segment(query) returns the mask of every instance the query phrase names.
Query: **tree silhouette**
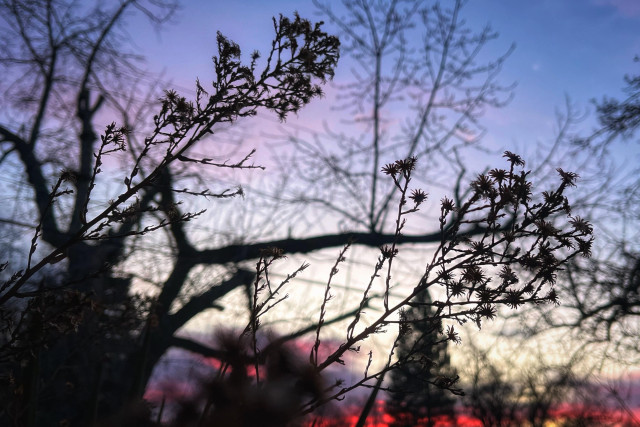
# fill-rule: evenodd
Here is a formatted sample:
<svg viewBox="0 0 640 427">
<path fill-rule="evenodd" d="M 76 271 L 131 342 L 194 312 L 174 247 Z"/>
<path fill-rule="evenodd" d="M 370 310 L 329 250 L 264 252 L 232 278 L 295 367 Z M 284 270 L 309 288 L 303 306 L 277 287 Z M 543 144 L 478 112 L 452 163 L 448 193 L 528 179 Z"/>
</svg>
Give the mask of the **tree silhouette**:
<svg viewBox="0 0 640 427">
<path fill-rule="evenodd" d="M 191 149 L 220 127 L 257 113 L 259 109 L 270 110 L 283 119 L 321 94 L 320 83 L 331 77 L 338 57 L 338 40 L 300 17 L 274 19 L 274 42 L 264 65 L 258 65 L 259 53 L 254 53 L 248 66 L 241 63 L 239 46 L 218 33 L 218 56 L 214 58 L 212 86 L 206 89 L 198 83 L 195 100 L 190 101 L 172 91 L 165 91 L 144 141 L 132 140 L 133 129 L 110 124 L 98 139 L 96 115 L 109 100 L 118 108 L 118 100 L 104 86 L 111 77 L 124 82 L 128 72 L 137 72 L 119 45 L 118 25 L 128 9 L 138 8 L 157 20 L 160 13 L 171 13 L 172 3 L 126 1 L 108 10 L 97 4 L 89 10 L 67 1 L 43 2 L 1 2 L 4 27 L 16 35 L 8 44 L 9 55 L 3 59 L 3 67 L 13 67 L 14 86 L 10 86 L 10 97 L 25 113 L 7 117 L 8 123 L 0 125 L 0 142 L 4 150 L 3 160 L 17 160 L 33 193 L 33 210 L 25 217 L 36 221 L 27 260 L 3 283 L 0 304 L 6 325 L 3 331 L 3 376 L 19 380 L 5 397 L 16 396 L 2 413 L 5 420 L 23 424 L 70 422 L 81 426 L 93 423 L 97 414 L 114 412 L 127 401 L 141 396 L 154 364 L 171 344 L 173 333 L 210 302 L 251 278 L 243 270 L 174 313 L 170 310 L 191 268 L 198 262 L 185 233 L 185 223 L 202 213 L 181 213 L 175 194 L 222 198 L 238 195 L 240 191 L 196 191 L 175 187 L 169 165 L 197 163 L 203 167 L 249 169 L 249 154 L 235 162 L 218 162 L 191 154 Z M 127 239 L 160 229 L 169 230 L 182 250 L 177 252 L 175 265 L 159 295 L 151 301 L 131 299 L 131 278 L 119 277 L 113 266 L 127 257 Z M 130 154 L 118 194 L 106 204 L 95 203 L 96 192 L 107 157 L 122 153 Z M 47 270 L 53 264 L 66 266 L 63 271 Z M 78 158 L 54 156 L 67 150 Z M 41 243 L 51 245 L 42 251 L 36 251 Z M 28 90 L 41 96 L 26 97 Z M 50 313 L 52 306 L 62 313 Z"/>
<path fill-rule="evenodd" d="M 387 401 L 390 414 L 397 418 L 393 424 L 398 426 L 433 425 L 438 417 L 453 417 L 455 400 L 453 396 L 439 388 L 439 382 L 444 378 L 455 377 L 447 350 L 448 341 L 443 339 L 441 320 L 437 318 L 429 292 L 425 291 L 416 296 L 415 302 L 400 315 L 406 323 L 406 330 L 400 332 L 396 354 L 401 363 L 399 367 L 391 372 L 391 382 Z"/>
<path fill-rule="evenodd" d="M 599 120 L 602 127 L 597 133 L 607 135 L 606 143 L 611 142 L 612 139 L 618 136 L 631 137 L 640 125 L 640 75 L 629 75 L 625 77 L 626 86 L 624 89 L 627 94 L 627 98 L 621 100 L 605 97 L 602 101 L 597 103 L 597 111 Z M 640 62 L 640 58 L 636 57 L 634 62 Z"/>
<path fill-rule="evenodd" d="M 320 85 L 333 76 L 338 56 L 338 40 L 301 17 L 273 19 L 274 39 L 267 55 L 252 54 L 244 61 L 239 46 L 219 33 L 211 85 L 198 82 L 192 101 L 171 90 L 149 90 L 148 103 L 138 103 L 134 96 L 141 72 L 120 30 L 129 10 L 138 10 L 159 22 L 172 13 L 173 2 L 125 0 L 111 7 L 59 0 L 0 2 L 6 56 L 1 58 L 8 111 L 0 125 L 1 166 L 24 182 L 30 195 L 17 201 L 15 215 L 2 224 L 27 229 L 26 254 L 4 265 L 0 295 L 2 376 L 8 385 L 3 391 L 2 422 L 31 425 L 63 423 L 87 426 L 104 414 L 119 413 L 131 402 L 141 399 L 155 366 L 170 347 L 184 348 L 219 361 L 222 388 L 237 380 L 245 381 L 241 390 L 251 393 L 279 378 L 261 376 L 285 341 L 316 332 L 308 364 L 314 380 L 391 325 L 407 326 L 397 315 L 422 292 L 433 292 L 433 317 L 450 322 L 481 322 L 495 318 L 497 307 L 556 301 L 554 286 L 557 272 L 568 260 L 591 251 L 589 222 L 571 215 L 566 193 L 575 183 L 576 175 L 559 169 L 559 182 L 536 194 L 522 158 L 506 151 L 506 167 L 493 169 L 467 182 L 458 150 L 478 141 L 483 131 L 475 127 L 484 107 L 500 106 L 503 88 L 495 82 L 504 57 L 481 64 L 477 55 L 495 34 L 487 28 L 471 38 L 460 17 L 462 1 L 448 9 L 435 5 L 426 12 L 417 1 L 400 10 L 397 2 L 347 2 L 347 10 L 357 23 L 341 26 L 355 44 L 346 50 L 365 62 L 374 59 L 373 85 L 360 81 L 343 92 L 373 105 L 374 109 L 364 108 L 372 134 L 363 148 L 352 138 L 341 157 L 319 151 L 323 144 L 313 145 L 305 159 L 290 159 L 285 171 L 296 179 L 288 194 L 297 194 L 298 184 L 305 190 L 293 202 L 296 207 L 324 205 L 330 212 L 341 214 L 334 227 L 317 235 L 299 234 L 296 221 L 281 218 L 278 211 L 259 211 L 264 221 L 293 231 L 282 235 L 225 228 L 202 245 L 187 224 L 204 213 L 186 208 L 183 201 L 202 197 L 217 208 L 219 200 L 243 194 L 242 188 L 206 184 L 205 171 L 255 169 L 251 150 L 231 157 L 221 156 L 208 136 L 266 110 L 283 120 L 322 94 Z M 266 345 L 262 341 L 263 322 L 286 297 L 285 291 L 306 263 L 277 284 L 271 274 L 274 264 L 286 255 L 344 246 L 330 274 L 318 310 L 305 325 Z M 227 309 L 225 297 L 241 287 L 247 296 L 248 320 L 238 339 L 242 348 L 206 345 L 179 333 L 189 321 L 204 311 Z M 331 313 L 332 281 L 351 244 L 376 248 L 371 272 L 353 305 Z M 431 243 L 434 255 L 415 284 L 398 298 L 392 293 L 392 266 L 404 243 Z M 294 406 L 298 419 L 357 388 L 368 387 L 402 364 L 393 358 L 395 339 L 381 370 L 368 369 L 352 384 L 335 383 Z M 406 216 L 424 213 L 427 194 L 415 184 L 433 183 L 437 154 L 446 170 L 457 177 L 453 198 L 443 198 L 432 211 L 439 213 L 430 230 L 405 228 Z M 415 119 L 400 144 L 385 134 L 381 120 L 396 88 L 407 92 L 423 87 Z M 426 62 L 404 62 L 404 32 L 418 17 L 428 38 Z M 343 321 L 345 336 L 323 354 L 327 325 Z M 145 252 L 140 242 L 154 231 L 164 232 L 164 239 Z M 210 395 L 201 415 L 203 420 L 224 408 Z M 399 75 L 389 80 L 382 62 L 388 52 Z M 122 119 L 101 131 L 100 114 L 116 114 Z M 165 252 L 165 261 L 148 268 L 144 257 Z M 255 378 L 240 378 L 232 366 L 252 367 Z M 452 323 L 444 330 L 446 341 L 458 339 Z M 511 265 L 526 268 L 521 287 Z M 118 159 L 123 167 L 109 175 L 110 158 Z M 147 294 L 134 287 L 134 279 L 147 285 Z M 339 25 L 344 23 L 326 7 L 322 9 Z M 416 155 L 423 155 L 428 164 L 418 169 Z M 453 381 L 445 380 L 439 386 L 454 389 Z M 217 155 L 197 152 L 203 145 Z M 375 305 L 376 316 L 364 315 Z M 376 19 L 360 19 L 370 12 Z"/>
<path fill-rule="evenodd" d="M 625 170 L 611 154 L 618 144 L 634 142 L 640 122 L 640 77 L 636 75 L 625 76 L 625 99 L 605 98 L 595 102 L 599 127 L 586 137 L 574 137 L 567 145 L 576 158 L 588 156 L 583 169 L 595 171 L 587 179 L 594 183 L 590 197 L 586 198 L 586 208 L 591 209 L 595 226 L 604 232 L 592 259 L 574 260 L 561 274 L 560 293 L 564 301 L 565 316 L 557 316 L 545 310 L 540 322 L 536 323 L 530 332 L 534 334 L 547 330 L 542 325 L 556 329 L 560 328 L 572 331 L 584 347 L 593 343 L 601 350 L 600 355 L 625 362 L 637 361 L 640 354 L 640 347 L 636 337 L 640 331 L 637 320 L 640 313 L 640 247 L 638 243 L 640 192 L 639 168 L 632 164 L 631 170 Z"/>
<path fill-rule="evenodd" d="M 579 367 L 582 355 L 560 362 L 549 362 L 549 355 L 541 348 L 537 350 L 536 359 L 525 367 L 513 369 L 518 365 L 515 360 L 521 353 L 517 350 L 507 356 L 493 357 L 491 349 L 481 350 L 468 344 L 467 349 L 471 348 L 470 361 L 464 366 L 470 380 L 465 389 L 464 403 L 474 417 L 487 427 L 522 425 L 543 426 L 560 419 L 567 425 L 619 425 L 625 417 L 629 423 L 633 420 L 633 416 L 628 418 L 625 414 L 629 409 L 614 398 L 618 391 L 604 387 L 596 375 Z M 524 347 L 529 355 L 532 349 Z"/>
</svg>

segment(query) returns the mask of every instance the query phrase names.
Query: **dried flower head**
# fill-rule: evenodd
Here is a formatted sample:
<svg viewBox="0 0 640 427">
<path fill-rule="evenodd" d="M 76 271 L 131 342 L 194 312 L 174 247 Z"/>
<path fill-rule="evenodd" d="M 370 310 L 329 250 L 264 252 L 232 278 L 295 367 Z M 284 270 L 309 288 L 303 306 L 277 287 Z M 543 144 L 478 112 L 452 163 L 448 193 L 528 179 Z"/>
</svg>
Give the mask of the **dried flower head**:
<svg viewBox="0 0 640 427">
<path fill-rule="evenodd" d="M 541 219 L 541 220 L 536 221 L 535 224 L 539 231 L 541 235 L 546 237 L 551 236 L 558 234 L 559 230 L 555 228 L 551 222 L 547 221 Z"/>
<path fill-rule="evenodd" d="M 481 173 L 475 180 L 471 182 L 471 186 L 478 195 L 485 196 L 491 196 L 495 194 L 495 190 L 493 186 L 494 184 L 493 180 L 488 176 Z"/>
<path fill-rule="evenodd" d="M 487 287 L 483 287 L 477 291 L 477 295 L 479 299 L 482 303 L 486 303 L 491 302 L 494 298 L 494 292 L 493 292 L 488 288 Z"/>
<path fill-rule="evenodd" d="M 494 168 L 488 172 L 488 175 L 492 178 L 497 182 L 500 183 L 504 181 L 507 177 L 508 173 L 507 170 Z"/>
<path fill-rule="evenodd" d="M 593 226 L 586 220 L 578 216 L 574 217 L 571 217 L 569 222 L 575 230 L 580 232 L 586 235 L 591 235 L 593 232 Z"/>
<path fill-rule="evenodd" d="M 390 176 L 394 176 L 398 174 L 399 170 L 397 163 L 390 163 L 383 166 L 382 171 L 385 174 Z"/>
<path fill-rule="evenodd" d="M 395 163 L 397 163 L 400 170 L 404 173 L 409 173 L 414 170 L 417 162 L 417 157 L 413 156 L 403 160 L 399 160 Z"/>
<path fill-rule="evenodd" d="M 503 266 L 499 274 L 499 276 L 502 280 L 504 285 L 509 285 L 517 283 L 519 280 L 517 276 L 509 266 Z"/>
<path fill-rule="evenodd" d="M 467 282 L 473 284 L 478 284 L 484 282 L 485 278 L 485 274 L 480 267 L 476 265 L 472 265 L 464 268 L 464 273 L 463 271 L 462 279 Z"/>
<path fill-rule="evenodd" d="M 450 292 L 452 297 L 456 297 L 460 296 L 464 293 L 465 289 L 464 285 L 462 281 L 457 281 L 452 284 L 451 283 Z"/>
<path fill-rule="evenodd" d="M 557 170 L 557 171 L 560 175 L 562 179 L 564 185 L 571 186 L 575 186 L 575 182 L 579 176 L 578 174 L 571 172 L 566 172 L 560 168 L 555 169 Z"/>
<path fill-rule="evenodd" d="M 583 256 L 587 258 L 591 257 L 592 253 L 592 249 L 593 239 L 586 239 L 588 240 L 577 238 L 578 246 L 579 250 Z"/>
<path fill-rule="evenodd" d="M 415 189 L 409 197 L 410 199 L 414 201 L 415 205 L 418 206 L 424 202 L 427 198 L 428 195 L 423 190 L 419 189 Z"/>
<path fill-rule="evenodd" d="M 461 344 L 461 340 L 458 333 L 454 330 L 454 326 L 448 326 L 446 332 L 448 340 L 452 341 L 457 344 Z"/>
<path fill-rule="evenodd" d="M 507 158 L 510 163 L 514 166 L 524 166 L 525 164 L 524 160 L 518 155 L 509 151 L 505 151 L 503 155 L 504 158 Z"/>
<path fill-rule="evenodd" d="M 552 288 L 548 293 L 545 298 L 548 301 L 556 305 L 559 305 L 558 296 L 558 295 L 555 289 Z"/>
<path fill-rule="evenodd" d="M 403 160 L 398 160 L 393 163 L 387 164 L 382 168 L 382 172 L 393 177 L 399 173 L 406 175 L 410 174 L 410 172 L 414 170 L 417 162 L 417 157 L 413 156 Z"/>
<path fill-rule="evenodd" d="M 74 171 L 70 169 L 64 169 L 61 171 L 60 178 L 61 180 L 67 182 L 73 183 L 73 184 L 77 183 L 78 178 L 78 174 Z"/>
<path fill-rule="evenodd" d="M 441 199 L 441 208 L 443 212 L 448 213 L 452 211 L 454 211 L 455 207 L 454 201 L 446 197 L 445 197 Z"/>
<path fill-rule="evenodd" d="M 507 291 L 505 298 L 506 303 L 510 308 L 515 309 L 524 304 L 523 300 L 522 293 L 521 291 Z"/>
<path fill-rule="evenodd" d="M 480 317 L 483 317 L 492 320 L 495 318 L 497 311 L 494 305 L 492 304 L 483 304 L 478 307 L 478 308 L 477 312 Z"/>
</svg>

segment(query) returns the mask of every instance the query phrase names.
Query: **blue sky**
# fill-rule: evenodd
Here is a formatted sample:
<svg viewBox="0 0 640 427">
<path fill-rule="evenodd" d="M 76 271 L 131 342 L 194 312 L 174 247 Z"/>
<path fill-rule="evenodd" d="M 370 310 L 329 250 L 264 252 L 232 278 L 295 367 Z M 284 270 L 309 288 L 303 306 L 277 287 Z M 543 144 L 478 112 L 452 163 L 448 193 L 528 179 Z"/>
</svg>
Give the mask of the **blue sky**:
<svg viewBox="0 0 640 427">
<path fill-rule="evenodd" d="M 596 125 L 592 100 L 606 96 L 623 97 L 624 75 L 640 73 L 640 64 L 633 61 L 640 52 L 640 0 L 469 0 L 461 13 L 472 29 L 479 30 L 488 23 L 499 34 L 499 38 L 487 46 L 484 52 L 486 60 L 494 59 L 515 44 L 515 49 L 504 65 L 500 80 L 504 84 L 517 83 L 513 99 L 505 108 L 488 110 L 480 122 L 488 129 L 481 146 L 492 150 L 487 154 L 471 151 L 464 154 L 465 165 L 470 168 L 468 176 L 487 168 L 502 164 L 501 153 L 505 148 L 520 153 L 534 168 L 532 159 L 542 159 L 540 146 L 552 142 L 557 128 L 556 112 L 563 111 L 567 97 L 578 111 L 586 114 L 576 130 L 586 136 Z M 268 51 L 273 32 L 271 17 L 280 13 L 291 16 L 296 10 L 304 17 L 315 20 L 323 19 L 317 12 L 311 0 L 247 0 L 232 2 L 192 0 L 185 1 L 171 23 L 156 31 L 141 17 L 136 17 L 128 28 L 139 50 L 146 55 L 149 67 L 156 72 L 163 72 L 177 90 L 192 96 L 195 79 L 199 77 L 205 87 L 211 76 L 211 57 L 215 54 L 216 31 L 220 31 L 240 45 L 247 59 L 253 50 Z M 277 120 L 264 114 L 252 119 L 241 135 L 248 148 L 257 148 L 256 162 L 268 168 L 257 180 L 263 182 L 274 176 L 269 160 L 274 153 L 264 146 L 291 129 L 308 128 L 322 131 L 323 121 L 330 123 L 334 132 L 338 126 L 336 116 L 344 113 L 333 110 L 335 90 L 327 86 L 325 99 L 315 100 L 298 115 L 288 118 L 284 132 Z M 613 150 L 618 161 L 617 170 L 623 174 L 639 165 L 640 144 L 615 144 Z M 349 57 L 342 56 L 335 82 L 341 82 L 350 77 Z M 573 171 L 575 161 L 572 157 L 553 161 L 551 171 L 558 167 Z M 438 188 L 426 188 L 432 195 L 431 200 L 439 200 Z M 326 0 L 336 9 L 340 8 L 341 0 Z M 336 29 L 327 21 L 326 28 L 329 32 Z M 584 178 L 593 171 L 578 171 Z M 444 194 L 450 194 L 451 188 L 443 188 Z M 450 6 L 454 1 L 448 0 L 442 3 Z M 387 163 L 396 159 L 382 159 Z M 403 115 L 393 110 L 399 118 Z"/>
<path fill-rule="evenodd" d="M 486 52 L 488 59 L 503 53 L 515 42 L 516 47 L 503 69 L 501 81 L 506 84 L 517 83 L 514 100 L 503 109 L 489 111 L 482 121 L 489 129 L 484 141 L 492 148 L 522 146 L 530 148 L 553 137 L 557 110 L 563 108 L 567 95 L 577 108 L 593 113 L 592 99 L 600 99 L 605 95 L 622 97 L 623 75 L 640 73 L 640 65 L 633 62 L 634 55 L 640 55 L 640 0 L 470 0 L 462 13 L 472 28 L 479 29 L 488 22 L 501 36 Z M 211 58 L 215 53 L 215 37 L 218 30 L 241 45 L 247 57 L 254 48 L 264 52 L 268 49 L 272 33 L 271 17 L 280 13 L 290 15 L 295 11 L 311 19 L 319 19 L 310 0 L 277 0 L 271 1 L 249 0 L 230 2 L 192 0 L 187 2 L 171 23 L 156 33 L 141 19 L 136 19 L 129 30 L 137 45 L 147 57 L 150 68 L 158 72 L 163 71 L 179 90 L 189 93 L 197 76 L 205 85 L 210 75 Z M 327 97 L 306 108 L 297 118 L 291 117 L 287 124 L 320 128 L 322 118 L 331 118 L 332 93 L 329 89 Z M 585 133 L 595 125 L 593 114 L 589 114 L 581 125 Z M 258 120 L 258 132 L 269 133 L 273 122 Z M 343 58 L 337 78 L 348 74 L 348 61 Z M 631 146 L 621 145 L 620 154 Z"/>
<path fill-rule="evenodd" d="M 621 96 L 624 73 L 638 73 L 638 64 L 633 62 L 633 56 L 640 54 L 640 0 L 538 0 L 534 1 L 470 0 L 462 13 L 473 28 L 480 28 L 488 22 L 501 36 L 487 51 L 488 55 L 503 53 L 513 42 L 517 47 L 502 70 L 503 83 L 517 82 L 514 100 L 506 108 L 488 113 L 484 120 L 489 129 L 486 142 L 492 146 L 510 146 L 514 143 L 527 145 L 552 136 L 555 110 L 563 107 L 566 95 L 580 108 L 594 111 L 590 101 L 606 95 Z M 178 87 L 191 88 L 196 77 L 206 81 L 215 47 L 215 35 L 218 30 L 240 44 L 247 53 L 255 49 L 266 51 L 272 31 L 270 17 L 279 13 L 291 15 L 295 11 L 306 17 L 319 19 L 311 1 L 289 0 L 266 1 L 250 0 L 231 2 L 192 0 L 184 4 L 172 23 L 158 32 L 151 31 L 147 24 L 136 20 L 130 30 L 132 36 L 145 54 L 152 69 L 164 72 Z M 304 124 L 309 117 L 318 117 L 318 111 L 326 111 L 331 101 L 330 96 L 310 107 L 310 112 L 299 115 L 299 123 Z M 588 130 L 592 125 L 588 120 L 583 127 Z M 333 1 L 336 7 L 340 7 L 340 1 Z M 343 72 L 348 65 L 343 61 Z"/>
</svg>

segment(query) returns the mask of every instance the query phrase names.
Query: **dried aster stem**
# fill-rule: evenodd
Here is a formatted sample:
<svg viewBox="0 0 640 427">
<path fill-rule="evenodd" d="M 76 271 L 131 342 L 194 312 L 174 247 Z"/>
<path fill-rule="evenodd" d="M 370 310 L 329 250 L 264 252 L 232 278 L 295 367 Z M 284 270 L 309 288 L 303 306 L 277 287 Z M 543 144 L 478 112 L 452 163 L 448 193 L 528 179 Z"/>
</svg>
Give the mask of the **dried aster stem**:
<svg viewBox="0 0 640 427">
<path fill-rule="evenodd" d="M 543 192 L 539 201 L 533 201 L 532 185 L 525 171 L 517 172 L 515 168 L 524 166 L 522 159 L 513 153 L 505 152 L 510 165 L 509 171 L 496 169 L 473 180 L 471 197 L 461 206 L 456 208 L 448 198 L 442 199 L 440 223 L 442 239 L 424 273 L 412 291 L 392 306 L 388 301 L 388 281 L 386 281 L 381 314 L 360 330 L 356 328 L 373 282 L 387 259 L 391 262 L 398 254 L 397 244 L 382 248 L 372 276 L 365 288 L 360 306 L 347 328 L 347 339 L 317 365 L 318 373 L 336 363 L 344 363 L 342 357 L 347 350 L 358 350 L 360 344 L 372 335 L 386 332 L 386 325 L 398 323 L 399 333 L 390 346 L 384 368 L 374 373 L 370 373 L 371 359 L 367 365 L 363 378 L 354 384 L 335 391 L 319 400 L 311 401 L 301 408 L 301 414 L 309 413 L 326 402 L 335 399 L 401 365 L 407 360 L 392 360 L 398 338 L 409 325 L 409 321 L 402 315 L 403 308 L 422 303 L 413 302 L 418 293 L 437 287 L 444 288 L 444 297 L 428 303 L 436 311 L 427 319 L 414 319 L 410 322 L 427 321 L 436 326 L 447 320 L 462 323 L 473 321 L 480 328 L 482 319 L 491 320 L 496 316 L 499 305 L 515 309 L 526 303 L 557 303 L 557 295 L 553 288 L 557 272 L 564 264 L 577 255 L 589 256 L 592 239 L 592 228 L 586 221 L 570 216 L 570 205 L 563 192 L 574 183 L 577 175 L 558 170 L 561 180 L 557 188 L 550 192 Z M 423 192 L 415 190 L 411 197 L 416 205 L 410 209 L 404 208 L 411 172 L 415 167 L 415 158 L 386 165 L 383 171 L 391 176 L 400 194 L 399 208 L 396 220 L 396 235 L 400 244 L 404 222 L 403 215 L 414 212 L 426 196 Z M 438 325 L 437 332 L 443 335 L 440 342 L 450 341 L 460 342 L 453 325 L 448 325 L 446 333 Z M 454 380 L 440 379 L 433 384 L 456 392 Z M 484 225 L 486 231 L 478 236 L 470 237 L 464 230 Z M 510 266 L 524 267 L 525 273 L 517 275 Z M 493 285 L 494 274 L 500 280 Z M 401 314 L 398 321 L 392 317 Z M 444 227 L 450 217 L 449 226 Z M 388 267 L 388 278 L 392 270 Z"/>
</svg>

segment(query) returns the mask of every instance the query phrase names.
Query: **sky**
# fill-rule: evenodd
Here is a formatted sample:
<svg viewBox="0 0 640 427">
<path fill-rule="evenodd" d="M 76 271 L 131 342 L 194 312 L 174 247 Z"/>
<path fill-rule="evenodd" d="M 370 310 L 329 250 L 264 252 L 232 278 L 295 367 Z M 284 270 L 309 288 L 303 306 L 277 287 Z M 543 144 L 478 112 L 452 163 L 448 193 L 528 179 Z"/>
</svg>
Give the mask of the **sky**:
<svg viewBox="0 0 640 427">
<path fill-rule="evenodd" d="M 623 97 L 624 74 L 640 74 L 640 67 L 633 58 L 640 53 L 640 0 L 546 0 L 524 1 L 498 0 L 469 0 L 463 11 L 463 16 L 472 28 L 479 29 L 488 24 L 500 34 L 499 39 L 490 44 L 486 52 L 488 59 L 504 53 L 514 43 L 515 49 L 504 66 L 500 81 L 505 84 L 516 83 L 513 100 L 504 108 L 491 110 L 481 119 L 488 130 L 483 143 L 495 150 L 517 147 L 532 151 L 541 143 L 552 139 L 556 129 L 556 114 L 563 111 L 569 99 L 573 107 L 584 114 L 584 120 L 579 126 L 584 133 L 596 127 L 593 100 L 601 100 L 604 96 Z M 211 58 L 215 53 L 216 32 L 219 31 L 242 46 L 246 59 L 253 50 L 267 51 L 273 30 L 271 17 L 280 13 L 291 16 L 295 10 L 308 19 L 321 19 L 310 0 L 270 0 L 218 1 L 193 0 L 185 2 L 169 24 L 156 31 L 140 17 L 133 18 L 129 31 L 138 49 L 145 54 L 150 69 L 165 76 L 180 93 L 192 94 L 196 77 L 205 83 L 211 74 Z M 316 100 L 298 115 L 287 120 L 287 125 L 320 129 L 323 122 L 335 120 L 336 114 L 331 108 L 335 92 L 329 85 L 324 99 Z M 629 165 L 638 164 L 638 144 L 629 145 L 619 144 L 615 154 Z M 276 120 L 261 117 L 258 122 L 256 136 L 266 135 L 279 126 Z M 343 57 L 338 67 L 337 81 L 349 74 L 349 59 Z M 339 9 L 340 1 L 331 1 L 332 6 Z M 335 29 L 328 22 L 325 28 L 329 32 Z"/>
<path fill-rule="evenodd" d="M 592 100 L 607 96 L 622 97 L 623 75 L 627 73 L 638 74 L 640 69 L 633 57 L 640 54 L 640 0 L 469 0 L 462 14 L 471 27 L 478 29 L 487 24 L 500 33 L 499 39 L 491 44 L 486 51 L 489 58 L 502 54 L 515 44 L 515 49 L 507 61 L 501 74 L 503 84 L 517 84 L 513 100 L 503 109 L 489 110 L 482 120 L 488 131 L 483 143 L 496 150 L 516 146 L 530 148 L 553 137 L 557 111 L 563 108 L 568 97 L 577 109 L 586 111 L 583 129 L 590 129 L 594 125 Z M 192 95 L 196 77 L 206 82 L 211 75 L 211 58 L 215 53 L 216 32 L 220 31 L 242 47 L 246 58 L 255 49 L 264 52 L 268 49 L 273 30 L 271 17 L 280 13 L 291 16 L 295 10 L 308 19 L 321 19 L 310 0 L 245 0 L 227 1 L 205 0 L 184 0 L 180 11 L 163 28 L 155 29 L 140 15 L 133 16 L 126 28 L 137 52 L 144 54 L 149 69 L 171 81 L 171 86 L 188 95 Z M 334 120 L 338 114 L 331 109 L 336 91 L 329 85 L 324 99 L 316 100 L 298 115 L 288 119 L 287 125 L 320 129 L 324 121 Z M 280 126 L 275 119 L 261 116 L 253 130 L 258 137 L 269 134 Z M 349 59 L 344 56 L 339 66 L 336 81 L 349 76 Z M 618 154 L 632 163 L 637 160 L 637 152 L 630 156 L 625 153 L 629 146 L 621 145 Z M 338 9 L 341 3 L 337 0 L 327 0 Z M 324 28 L 331 33 L 335 28 L 328 22 Z"/>
<path fill-rule="evenodd" d="M 514 43 L 515 49 L 503 68 L 501 81 L 506 84 L 517 83 L 514 100 L 504 109 L 490 110 L 482 120 L 489 130 L 484 142 L 494 147 L 532 144 L 553 137 L 556 111 L 564 109 L 567 97 L 579 111 L 593 112 L 592 100 L 608 96 L 622 96 L 623 75 L 638 72 L 638 64 L 632 60 L 640 51 L 640 2 L 633 0 L 543 0 L 532 1 L 470 0 L 463 10 L 463 16 L 474 29 L 488 24 L 501 35 L 487 50 L 487 57 L 503 53 Z M 211 58 L 215 53 L 215 37 L 217 30 L 240 44 L 246 54 L 256 49 L 266 51 L 272 32 L 271 17 L 280 13 L 291 16 L 295 10 L 308 19 L 321 19 L 310 0 L 282 0 L 266 1 L 248 0 L 232 2 L 193 0 L 184 3 L 170 24 L 157 31 L 137 17 L 130 31 L 136 43 L 145 54 L 152 70 L 164 73 L 176 86 L 187 92 L 197 76 L 204 82 L 210 74 Z M 320 126 L 318 117 L 330 117 L 331 87 L 326 98 L 311 105 L 296 118 L 289 118 L 289 124 Z M 337 76 L 348 75 L 348 58 L 342 57 Z M 585 130 L 593 126 L 592 114 L 584 124 Z M 333 0 L 331 5 L 338 10 L 341 2 Z M 326 27 L 330 32 L 333 28 L 329 23 Z"/>
<path fill-rule="evenodd" d="M 505 52 L 514 44 L 515 49 L 504 65 L 500 81 L 505 84 L 516 84 L 513 100 L 503 109 L 489 109 L 481 121 L 488 129 L 482 144 L 495 150 L 479 168 L 500 161 L 501 149 L 533 151 L 538 145 L 553 138 L 556 125 L 556 113 L 563 110 L 568 98 L 577 110 L 586 113 L 579 129 L 587 132 L 595 126 L 593 100 L 605 96 L 622 97 L 623 76 L 640 72 L 640 66 L 632 60 L 640 53 L 640 0 L 539 0 L 533 1 L 469 0 L 461 13 L 471 28 L 479 29 L 488 24 L 499 33 L 499 38 L 487 47 L 486 56 L 492 58 Z M 271 17 L 280 13 L 291 16 L 295 11 L 310 19 L 321 20 L 311 0 L 262 0 L 222 1 L 190 0 L 183 3 L 178 13 L 160 29 L 155 29 L 141 16 L 134 16 L 127 28 L 137 49 L 146 56 L 148 67 L 154 72 L 163 74 L 179 92 L 192 96 L 195 78 L 199 78 L 205 85 L 210 77 L 217 30 L 241 45 L 246 59 L 253 50 L 267 51 L 273 32 Z M 333 121 L 338 113 L 330 109 L 336 92 L 330 84 L 326 89 L 326 98 L 314 101 L 296 116 L 289 117 L 286 126 L 320 129 L 324 121 Z M 256 147 L 260 157 L 262 139 L 279 126 L 277 120 L 261 115 L 255 122 Z M 629 164 L 637 164 L 639 144 L 618 144 L 618 156 Z M 342 56 L 335 82 L 350 76 L 350 59 Z M 338 10 L 342 2 L 333 0 L 331 6 Z M 326 30 L 331 33 L 335 28 L 327 21 Z"/>
<path fill-rule="evenodd" d="M 516 84 L 512 101 L 505 108 L 489 109 L 480 121 L 488 130 L 481 144 L 493 150 L 488 154 L 470 158 L 478 162 L 476 170 L 502 165 L 501 153 L 505 148 L 515 151 L 528 160 L 539 146 L 552 140 L 557 128 L 556 113 L 563 112 L 568 98 L 573 108 L 585 115 L 577 129 L 586 134 L 596 126 L 593 101 L 606 96 L 623 97 L 624 75 L 640 73 L 640 64 L 633 61 L 640 52 L 640 0 L 539 0 L 533 1 L 469 0 L 463 9 L 462 16 L 471 28 L 478 30 L 488 24 L 499 33 L 499 38 L 488 45 L 485 54 L 486 59 L 493 59 L 515 45 L 515 49 L 504 65 L 500 80 L 504 85 Z M 261 0 L 223 1 L 190 0 L 183 3 L 171 22 L 159 29 L 153 29 L 142 16 L 135 16 L 128 29 L 137 49 L 145 55 L 150 69 L 165 76 L 177 90 L 189 96 L 193 94 L 194 82 L 197 77 L 206 85 L 210 78 L 217 30 L 241 45 L 246 61 L 253 50 L 268 51 L 273 31 L 272 17 L 281 13 L 290 16 L 296 11 L 302 16 L 314 20 L 328 19 L 319 15 L 311 0 Z M 340 113 L 332 109 L 336 91 L 330 83 L 325 89 L 326 95 L 323 99 L 316 99 L 296 116 L 290 116 L 284 125 L 292 128 L 300 127 L 321 130 L 324 122 L 336 123 Z M 269 150 L 262 145 L 281 127 L 276 119 L 260 114 L 252 123 L 250 147 L 257 148 L 257 160 Z M 629 169 L 639 163 L 640 144 L 616 144 L 616 150 L 622 164 Z M 344 54 L 338 66 L 336 84 L 350 78 L 351 59 Z M 331 0 L 330 5 L 340 11 L 341 1 Z M 337 29 L 327 21 L 325 28 L 329 33 Z M 571 170 L 572 165 L 559 164 L 552 166 Z M 434 189 L 426 188 L 432 195 L 431 200 L 439 200 L 440 196 L 434 197 Z M 268 169 L 263 176 L 270 176 Z"/>
</svg>

